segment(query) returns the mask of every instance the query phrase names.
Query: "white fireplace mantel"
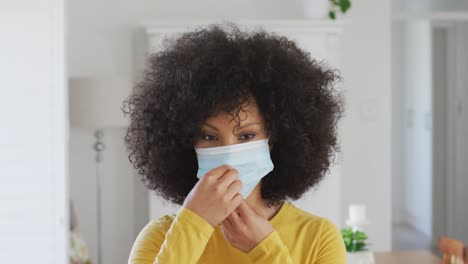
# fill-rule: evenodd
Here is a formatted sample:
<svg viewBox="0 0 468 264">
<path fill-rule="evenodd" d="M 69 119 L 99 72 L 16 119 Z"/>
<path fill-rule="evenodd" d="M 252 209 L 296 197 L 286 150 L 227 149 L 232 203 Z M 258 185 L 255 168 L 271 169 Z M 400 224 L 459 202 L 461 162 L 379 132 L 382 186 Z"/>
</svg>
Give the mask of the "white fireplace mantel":
<svg viewBox="0 0 468 264">
<path fill-rule="evenodd" d="M 261 26 L 265 28 L 269 31 L 284 31 L 300 33 L 327 33 L 331 34 L 336 33 L 341 33 L 346 25 L 350 22 L 346 20 L 340 20 L 332 21 L 334 20 L 311 19 L 287 19 L 263 20 L 241 19 L 236 20 L 230 20 L 230 21 L 242 26 L 252 27 Z M 197 25 L 202 26 L 206 26 L 212 23 L 221 23 L 224 21 L 216 20 L 155 20 L 151 21 L 147 21 L 140 24 L 146 29 L 147 34 L 151 34 L 169 32 L 180 32 Z"/>
<path fill-rule="evenodd" d="M 200 27 L 205 27 L 212 23 L 223 24 L 223 22 L 233 22 L 237 24 L 240 29 L 254 30 L 261 28 L 269 32 L 273 32 L 280 35 L 284 35 L 297 42 L 299 46 L 304 48 L 310 52 L 312 57 L 319 60 L 323 60 L 333 67 L 339 67 L 339 37 L 343 31 L 346 25 L 350 23 L 348 20 L 339 20 L 301 19 L 303 20 L 295 19 L 262 20 L 242 19 L 232 20 L 226 21 L 214 20 L 156 20 L 143 22 L 141 25 L 145 31 L 146 41 L 146 55 L 142 55 L 144 58 L 149 53 L 155 52 L 160 48 L 161 42 L 165 37 L 173 37 L 179 35 L 184 32 Z"/>
<path fill-rule="evenodd" d="M 140 61 L 139 65 L 144 66 L 143 60 L 150 54 L 156 52 L 160 49 L 162 40 L 166 37 L 174 37 L 188 31 L 201 27 L 205 27 L 212 23 L 221 24 L 225 22 L 233 22 L 238 25 L 241 30 L 256 31 L 261 28 L 268 32 L 272 32 L 279 35 L 283 35 L 296 42 L 298 46 L 310 52 L 311 57 L 319 61 L 323 61 L 328 67 L 335 68 L 340 68 L 340 36 L 349 21 L 315 20 L 310 19 L 298 20 L 251 20 L 239 19 L 237 20 L 224 21 L 214 20 L 165 20 L 147 21 L 141 24 L 145 34 L 145 47 L 140 54 Z M 312 189 L 299 200 L 292 203 L 308 212 L 326 217 L 338 224 L 341 222 L 341 191 L 340 182 L 341 172 L 339 163 L 341 159 L 339 157 L 339 162 L 331 167 L 330 172 L 320 184 L 318 190 Z M 175 213 L 178 207 L 155 196 L 152 191 L 149 196 L 150 213 L 149 214 L 151 219 L 157 218 L 167 214 Z M 142 72 L 143 68 L 139 68 L 138 72 Z"/>
</svg>

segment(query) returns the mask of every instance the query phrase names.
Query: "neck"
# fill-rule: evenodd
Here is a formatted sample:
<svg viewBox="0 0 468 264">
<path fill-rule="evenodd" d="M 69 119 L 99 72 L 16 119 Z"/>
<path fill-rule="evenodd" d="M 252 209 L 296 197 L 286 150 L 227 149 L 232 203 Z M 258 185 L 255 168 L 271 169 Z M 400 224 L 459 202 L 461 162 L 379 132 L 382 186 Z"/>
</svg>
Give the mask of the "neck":
<svg viewBox="0 0 468 264">
<path fill-rule="evenodd" d="M 249 196 L 247 197 L 246 202 L 256 213 L 264 218 L 269 220 L 273 218 L 273 216 L 277 213 L 280 208 L 281 205 L 274 206 L 268 207 L 265 201 L 262 199 L 261 194 L 261 181 L 255 188 Z"/>
</svg>

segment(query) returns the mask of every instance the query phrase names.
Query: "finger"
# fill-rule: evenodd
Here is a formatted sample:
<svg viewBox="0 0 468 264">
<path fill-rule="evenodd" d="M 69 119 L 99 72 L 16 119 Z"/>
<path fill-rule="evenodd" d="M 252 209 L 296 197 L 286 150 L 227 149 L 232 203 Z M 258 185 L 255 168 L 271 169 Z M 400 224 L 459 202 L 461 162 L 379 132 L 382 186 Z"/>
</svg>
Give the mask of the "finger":
<svg viewBox="0 0 468 264">
<path fill-rule="evenodd" d="M 241 217 L 243 218 L 248 217 L 255 213 L 246 202 L 247 201 L 243 200 L 242 201 L 237 208 L 238 211 L 240 216 Z"/>
<path fill-rule="evenodd" d="M 239 193 L 238 193 L 234 195 L 234 196 L 226 206 L 229 208 L 227 208 L 228 210 L 226 211 L 230 212 L 234 211 L 239 205 L 242 202 L 243 198 L 241 194 Z"/>
<path fill-rule="evenodd" d="M 228 171 L 233 168 L 229 165 L 226 164 L 219 166 L 207 172 L 203 177 L 204 180 L 217 180 L 220 178 Z"/>
<path fill-rule="evenodd" d="M 234 230 L 233 222 L 227 217 L 226 219 L 221 222 L 221 228 L 227 231 L 228 231 L 228 232 L 231 236 Z"/>
<path fill-rule="evenodd" d="M 230 229 L 232 229 L 226 225 L 222 224 L 221 226 L 221 230 L 226 239 L 230 241 L 231 239 L 232 241 L 232 237 Z"/>
<path fill-rule="evenodd" d="M 243 185 L 241 181 L 239 180 L 235 180 L 235 181 L 231 183 L 228 187 L 226 191 L 226 195 L 231 198 L 232 198 L 238 193 L 239 193 L 242 188 Z"/>
<path fill-rule="evenodd" d="M 231 220 L 227 217 L 221 222 L 221 225 L 227 227 L 231 227 L 232 225 L 232 224 Z"/>
<path fill-rule="evenodd" d="M 229 215 L 228 215 L 227 219 L 229 219 L 229 220 L 233 226 L 237 225 L 239 223 L 240 219 L 240 217 L 237 211 L 235 210 Z"/>
<path fill-rule="evenodd" d="M 242 229 L 239 228 L 244 225 L 244 223 L 236 211 L 234 211 L 226 218 L 229 219 L 230 225 L 228 228 L 231 233 L 235 233 Z"/>
<path fill-rule="evenodd" d="M 218 179 L 221 189 L 222 187 L 225 191 L 228 187 L 228 186 L 232 184 L 238 177 L 238 171 L 234 169 L 231 169 L 225 173 L 222 177 Z"/>
<path fill-rule="evenodd" d="M 244 197 L 239 193 L 238 193 L 233 197 L 232 202 L 232 206 L 233 206 L 232 210 L 233 210 L 239 206 L 240 204 L 244 199 Z"/>
</svg>

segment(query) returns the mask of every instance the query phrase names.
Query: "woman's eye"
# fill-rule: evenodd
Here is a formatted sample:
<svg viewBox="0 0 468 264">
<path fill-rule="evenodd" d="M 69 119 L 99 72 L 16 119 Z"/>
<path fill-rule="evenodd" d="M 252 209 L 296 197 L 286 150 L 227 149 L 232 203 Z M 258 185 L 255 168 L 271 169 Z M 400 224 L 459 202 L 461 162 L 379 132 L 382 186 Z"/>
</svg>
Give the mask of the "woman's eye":
<svg viewBox="0 0 468 264">
<path fill-rule="evenodd" d="M 215 137 L 210 135 L 202 135 L 202 139 L 205 140 L 209 140 L 207 141 L 214 140 Z"/>
<path fill-rule="evenodd" d="M 254 138 L 256 136 L 253 134 L 244 134 L 241 138 L 241 140 L 246 140 Z"/>
<path fill-rule="evenodd" d="M 205 134 L 201 136 L 202 139 L 206 141 L 209 141 L 216 140 L 216 137 L 208 134 Z M 240 140 L 249 140 L 254 138 L 255 136 L 255 134 L 245 134 L 241 136 Z"/>
</svg>

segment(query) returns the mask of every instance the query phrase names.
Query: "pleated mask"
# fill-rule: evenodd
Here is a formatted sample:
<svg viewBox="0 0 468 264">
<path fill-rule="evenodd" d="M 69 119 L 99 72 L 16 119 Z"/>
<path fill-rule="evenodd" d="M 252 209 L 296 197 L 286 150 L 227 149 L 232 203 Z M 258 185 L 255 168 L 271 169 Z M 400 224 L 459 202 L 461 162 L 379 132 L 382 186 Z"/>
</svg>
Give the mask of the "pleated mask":
<svg viewBox="0 0 468 264">
<path fill-rule="evenodd" d="M 269 138 L 249 142 L 217 147 L 203 148 L 195 148 L 197 155 L 198 167 L 197 177 L 200 179 L 209 171 L 224 164 L 227 164 L 238 170 L 238 178 L 243 184 L 240 194 L 246 199 L 263 177 L 273 170 L 274 166 L 271 160 L 269 146 L 268 144 Z"/>
</svg>

